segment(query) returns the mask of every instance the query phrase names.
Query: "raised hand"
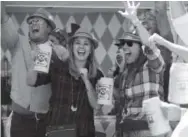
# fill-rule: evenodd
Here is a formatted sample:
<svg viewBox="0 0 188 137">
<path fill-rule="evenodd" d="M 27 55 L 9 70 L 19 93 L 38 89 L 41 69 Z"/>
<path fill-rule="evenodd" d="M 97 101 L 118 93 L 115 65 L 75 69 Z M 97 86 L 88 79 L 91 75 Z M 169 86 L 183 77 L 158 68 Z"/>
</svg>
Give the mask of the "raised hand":
<svg viewBox="0 0 188 137">
<path fill-rule="evenodd" d="M 52 43 L 52 47 L 59 59 L 63 61 L 67 60 L 69 56 L 69 53 L 67 49 L 61 45 L 53 45 Z"/>
<path fill-rule="evenodd" d="M 83 80 L 84 81 L 88 80 L 88 72 L 87 68 L 81 68 L 78 70 L 81 75 L 81 76 Z"/>
<path fill-rule="evenodd" d="M 131 20 L 131 21 L 135 19 L 136 17 L 137 19 L 137 10 L 140 5 L 140 3 L 135 4 L 135 3 L 133 0 L 132 2 L 126 1 L 128 2 L 123 2 L 125 10 L 124 12 L 122 11 L 118 11 L 118 14 L 119 12 L 122 16 L 127 18 Z"/>
<path fill-rule="evenodd" d="M 155 33 L 153 35 L 149 37 L 149 41 L 151 45 L 155 43 L 155 44 L 164 45 L 165 45 L 165 39 L 159 35 Z"/>
</svg>

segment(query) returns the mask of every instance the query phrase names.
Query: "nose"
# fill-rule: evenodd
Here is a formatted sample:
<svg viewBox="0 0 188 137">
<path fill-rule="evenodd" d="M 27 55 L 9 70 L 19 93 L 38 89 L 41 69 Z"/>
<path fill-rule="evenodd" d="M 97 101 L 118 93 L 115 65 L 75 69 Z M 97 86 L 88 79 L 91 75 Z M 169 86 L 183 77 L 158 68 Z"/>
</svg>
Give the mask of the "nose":
<svg viewBox="0 0 188 137">
<path fill-rule="evenodd" d="M 85 47 L 84 44 L 79 44 L 80 49 L 81 48 L 84 48 Z"/>
<path fill-rule="evenodd" d="M 32 25 L 36 25 L 38 22 L 37 20 L 33 20 L 32 23 Z"/>
<path fill-rule="evenodd" d="M 124 51 L 129 51 L 129 47 L 126 42 L 123 47 L 123 51 L 126 52 Z"/>
</svg>

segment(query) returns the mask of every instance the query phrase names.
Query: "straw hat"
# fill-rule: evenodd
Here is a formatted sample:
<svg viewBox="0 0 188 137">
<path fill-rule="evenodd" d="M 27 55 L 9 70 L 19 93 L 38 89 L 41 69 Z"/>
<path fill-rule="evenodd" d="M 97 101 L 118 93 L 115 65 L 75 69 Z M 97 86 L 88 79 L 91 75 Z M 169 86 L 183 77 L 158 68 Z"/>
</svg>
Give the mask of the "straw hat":
<svg viewBox="0 0 188 137">
<path fill-rule="evenodd" d="M 119 47 L 120 45 L 121 47 L 123 43 L 128 41 L 131 42 L 129 41 L 139 43 L 141 44 L 142 43 L 139 36 L 130 32 L 127 32 L 125 33 L 119 38 L 117 40 L 115 43 L 115 45 Z"/>
<path fill-rule="evenodd" d="M 89 33 L 89 31 L 83 28 L 79 28 L 71 38 L 70 36 L 69 43 L 73 42 L 72 41 L 72 40 L 78 37 L 85 37 L 91 40 L 93 43 L 95 50 L 98 46 L 98 42 L 94 36 L 93 34 Z"/>
<path fill-rule="evenodd" d="M 56 24 L 55 23 L 52 15 L 47 11 L 43 8 L 40 8 L 36 10 L 36 12 L 27 18 L 27 24 L 28 22 L 31 18 L 38 17 L 40 17 L 47 21 L 52 28 L 52 30 L 56 28 Z"/>
</svg>

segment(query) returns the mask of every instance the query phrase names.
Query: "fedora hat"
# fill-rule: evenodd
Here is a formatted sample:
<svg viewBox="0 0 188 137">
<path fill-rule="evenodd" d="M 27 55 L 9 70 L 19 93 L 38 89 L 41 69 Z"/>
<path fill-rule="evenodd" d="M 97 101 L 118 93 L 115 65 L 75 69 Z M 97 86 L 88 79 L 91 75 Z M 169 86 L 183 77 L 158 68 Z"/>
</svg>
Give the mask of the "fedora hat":
<svg viewBox="0 0 188 137">
<path fill-rule="evenodd" d="M 95 49 L 98 47 L 98 42 L 94 36 L 94 35 L 90 33 L 87 29 L 83 28 L 79 28 L 72 37 L 71 36 L 68 43 L 70 44 L 73 40 L 74 39 L 78 37 L 85 37 L 92 41 L 93 44 Z"/>
<path fill-rule="evenodd" d="M 27 24 L 28 22 L 31 18 L 38 17 L 40 17 L 47 21 L 52 28 L 53 31 L 56 27 L 56 24 L 55 23 L 52 15 L 47 11 L 43 8 L 40 8 L 36 10 L 36 12 L 27 18 Z"/>
<path fill-rule="evenodd" d="M 127 33 L 124 33 L 121 37 L 116 40 L 115 45 L 119 47 L 120 45 L 121 47 L 123 43 L 123 46 L 125 42 L 134 42 L 142 44 L 140 43 L 142 43 L 139 36 L 130 32 L 125 32 Z"/>
</svg>

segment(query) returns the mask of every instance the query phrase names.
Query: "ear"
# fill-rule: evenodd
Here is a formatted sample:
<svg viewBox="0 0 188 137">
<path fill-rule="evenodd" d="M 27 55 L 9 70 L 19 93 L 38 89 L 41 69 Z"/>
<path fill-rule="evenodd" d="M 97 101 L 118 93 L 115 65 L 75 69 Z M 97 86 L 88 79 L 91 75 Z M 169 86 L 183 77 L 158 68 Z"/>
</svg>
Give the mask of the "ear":
<svg viewBox="0 0 188 137">
<path fill-rule="evenodd" d="M 47 23 L 47 28 L 48 34 L 52 31 L 52 27 L 48 24 Z"/>
</svg>

